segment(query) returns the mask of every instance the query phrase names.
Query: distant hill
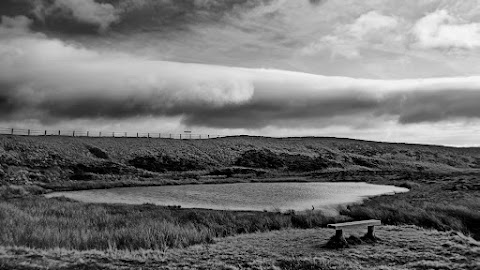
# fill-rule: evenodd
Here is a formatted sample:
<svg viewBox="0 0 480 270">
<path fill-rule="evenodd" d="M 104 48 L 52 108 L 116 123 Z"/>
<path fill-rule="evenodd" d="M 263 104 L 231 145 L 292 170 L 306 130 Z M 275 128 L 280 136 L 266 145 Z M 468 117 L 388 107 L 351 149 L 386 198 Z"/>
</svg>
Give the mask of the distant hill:
<svg viewBox="0 0 480 270">
<path fill-rule="evenodd" d="M 203 140 L 187 140 L 132 138 L 103 138 L 40 136 L 33 137 L 0 135 L 0 183 L 21 185 L 34 183 L 49 186 L 64 182 L 74 183 L 102 181 L 155 181 L 159 179 L 202 178 L 254 177 L 258 178 L 278 176 L 313 175 L 320 173 L 359 172 L 440 172 L 473 171 L 480 169 L 480 148 L 460 148 L 437 146 L 387 143 L 331 138 L 271 138 L 242 136 Z"/>
</svg>

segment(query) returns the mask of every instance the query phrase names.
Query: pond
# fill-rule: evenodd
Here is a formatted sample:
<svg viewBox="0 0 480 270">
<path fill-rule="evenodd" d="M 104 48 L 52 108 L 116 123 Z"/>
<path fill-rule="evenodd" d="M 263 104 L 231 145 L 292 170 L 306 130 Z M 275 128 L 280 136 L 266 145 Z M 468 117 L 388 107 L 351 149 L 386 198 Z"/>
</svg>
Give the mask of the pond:
<svg viewBox="0 0 480 270">
<path fill-rule="evenodd" d="M 314 208 L 317 209 L 330 210 L 339 205 L 351 204 L 360 202 L 367 197 L 405 192 L 409 189 L 392 186 L 371 184 L 356 182 L 329 183 L 321 182 L 289 182 L 287 183 L 246 183 L 191 185 L 135 187 L 57 192 L 47 194 L 46 197 L 58 197 L 62 196 L 84 202 L 99 203 L 116 203 L 137 204 L 150 203 L 160 205 L 179 205 L 184 208 L 201 208 L 225 210 L 255 210 L 259 211 L 268 210 L 293 210 L 300 211 Z"/>
</svg>

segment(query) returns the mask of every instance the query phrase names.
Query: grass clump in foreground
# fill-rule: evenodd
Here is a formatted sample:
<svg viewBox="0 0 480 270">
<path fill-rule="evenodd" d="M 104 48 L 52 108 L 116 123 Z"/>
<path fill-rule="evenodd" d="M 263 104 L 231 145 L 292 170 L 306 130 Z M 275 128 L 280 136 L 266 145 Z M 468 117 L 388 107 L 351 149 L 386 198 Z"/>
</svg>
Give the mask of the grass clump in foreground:
<svg viewBox="0 0 480 270">
<path fill-rule="evenodd" d="M 0 244 L 7 246 L 22 246 L 47 249 L 52 248 L 63 248 L 81 250 L 95 249 L 100 250 L 120 249 L 125 250 L 153 249 L 162 250 L 172 247 L 182 247 L 202 243 L 211 243 L 214 237 L 220 237 L 243 233 L 259 232 L 289 228 L 310 228 L 324 225 L 335 220 L 325 216 L 318 212 L 310 212 L 306 214 L 287 214 L 267 212 L 235 212 L 191 209 L 172 209 L 151 205 L 124 205 L 86 204 L 64 199 L 47 199 L 40 197 L 31 197 L 0 201 Z"/>
</svg>

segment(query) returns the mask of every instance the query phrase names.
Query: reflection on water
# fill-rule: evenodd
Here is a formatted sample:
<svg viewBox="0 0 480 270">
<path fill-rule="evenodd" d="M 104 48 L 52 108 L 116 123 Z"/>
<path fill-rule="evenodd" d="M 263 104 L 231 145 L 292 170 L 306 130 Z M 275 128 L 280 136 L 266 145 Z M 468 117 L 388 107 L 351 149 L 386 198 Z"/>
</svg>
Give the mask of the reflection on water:
<svg viewBox="0 0 480 270">
<path fill-rule="evenodd" d="M 391 186 L 362 183 L 239 183 L 235 184 L 193 185 L 144 187 L 135 187 L 64 192 L 57 192 L 45 195 L 49 197 L 63 196 L 84 202 L 107 203 L 121 203 L 134 204 L 151 203 L 161 205 L 180 205 L 185 208 L 199 208 L 241 210 L 304 210 L 309 209 L 313 206 L 317 209 L 326 209 L 339 204 L 345 204 L 358 202 L 368 196 L 406 192 L 408 189 Z"/>
</svg>

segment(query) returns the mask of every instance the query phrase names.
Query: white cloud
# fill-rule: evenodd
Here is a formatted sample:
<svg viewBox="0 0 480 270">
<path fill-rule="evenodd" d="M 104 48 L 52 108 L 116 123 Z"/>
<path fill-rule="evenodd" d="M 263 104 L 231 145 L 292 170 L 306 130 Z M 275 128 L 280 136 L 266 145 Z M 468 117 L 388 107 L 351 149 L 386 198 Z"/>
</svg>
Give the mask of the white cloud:
<svg viewBox="0 0 480 270">
<path fill-rule="evenodd" d="M 325 36 L 314 42 L 309 44 L 300 50 L 300 53 L 304 55 L 313 55 L 322 51 L 329 50 L 334 56 L 339 55 L 349 59 L 357 58 L 361 56 L 360 49 L 363 47 L 382 46 L 387 43 L 396 42 L 401 42 L 401 36 L 396 31 L 399 25 L 399 18 L 384 15 L 375 11 L 371 11 L 360 16 L 351 24 L 337 26 L 332 34 Z"/>
<path fill-rule="evenodd" d="M 429 14 L 418 20 L 412 30 L 412 32 L 416 39 L 416 45 L 421 48 L 428 49 L 446 49 L 450 48 L 473 49 L 480 46 L 480 23 L 469 23 L 462 20 L 449 14 L 448 10 L 439 10 Z"/>
<path fill-rule="evenodd" d="M 376 11 L 372 11 L 362 15 L 352 24 L 348 26 L 347 31 L 353 36 L 360 40 L 361 40 L 370 35 L 373 35 L 373 38 L 376 38 L 384 32 L 394 29 L 398 26 L 398 19 L 394 17 L 382 15 Z"/>
</svg>

